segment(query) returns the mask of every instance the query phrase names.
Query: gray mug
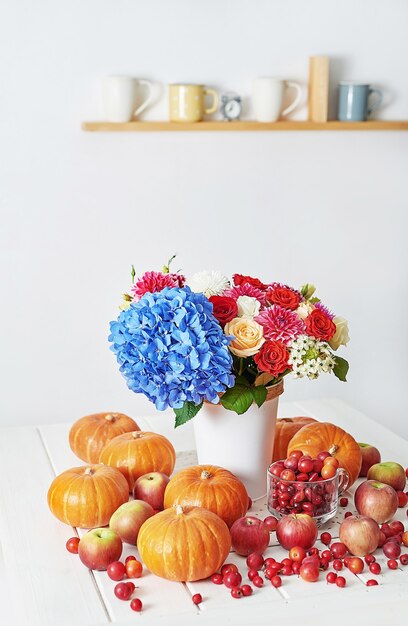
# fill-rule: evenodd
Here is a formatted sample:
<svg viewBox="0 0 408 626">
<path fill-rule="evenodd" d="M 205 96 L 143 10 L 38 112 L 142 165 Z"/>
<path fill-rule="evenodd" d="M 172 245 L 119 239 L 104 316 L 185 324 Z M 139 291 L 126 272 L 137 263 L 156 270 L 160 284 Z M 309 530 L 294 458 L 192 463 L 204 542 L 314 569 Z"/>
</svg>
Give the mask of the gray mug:
<svg viewBox="0 0 408 626">
<path fill-rule="evenodd" d="M 369 84 L 342 81 L 339 84 L 338 116 L 339 121 L 365 121 L 381 104 L 383 97 L 383 93 L 379 89 L 371 88 Z M 372 94 L 377 95 L 377 100 L 373 104 L 369 105 L 369 99 Z"/>
</svg>

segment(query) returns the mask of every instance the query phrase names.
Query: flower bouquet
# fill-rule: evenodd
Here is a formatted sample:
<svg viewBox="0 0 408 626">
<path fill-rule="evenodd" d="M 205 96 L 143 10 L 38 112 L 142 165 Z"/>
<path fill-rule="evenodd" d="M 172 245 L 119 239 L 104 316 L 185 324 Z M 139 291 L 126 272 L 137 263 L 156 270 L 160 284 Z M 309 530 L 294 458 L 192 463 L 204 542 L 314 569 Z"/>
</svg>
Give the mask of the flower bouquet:
<svg viewBox="0 0 408 626">
<path fill-rule="evenodd" d="M 270 387 L 281 382 L 285 376 L 316 378 L 323 373 L 333 373 L 342 381 L 346 381 L 348 362 L 334 353 L 341 345 L 346 345 L 349 339 L 347 321 L 331 313 L 314 294 L 315 286 L 306 284 L 298 290 L 277 282 L 265 283 L 254 277 L 234 273 L 231 280 L 218 271 L 201 271 L 186 279 L 182 274 L 169 272 L 171 259 L 162 272 L 148 271 L 137 279 L 133 267 L 130 294 L 125 294 L 119 317 L 110 323 L 109 341 L 129 388 L 136 393 L 144 393 L 158 410 L 174 409 L 176 427 L 196 416 L 205 401 L 242 414 L 255 402 L 260 407 L 265 401 Z"/>
</svg>

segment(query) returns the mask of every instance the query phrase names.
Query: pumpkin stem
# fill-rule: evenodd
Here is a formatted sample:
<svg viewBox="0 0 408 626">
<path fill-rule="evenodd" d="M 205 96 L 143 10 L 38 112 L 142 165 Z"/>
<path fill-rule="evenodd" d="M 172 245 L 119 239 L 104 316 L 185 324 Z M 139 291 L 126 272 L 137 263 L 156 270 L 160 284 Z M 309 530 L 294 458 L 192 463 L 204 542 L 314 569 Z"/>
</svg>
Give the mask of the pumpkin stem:
<svg viewBox="0 0 408 626">
<path fill-rule="evenodd" d="M 85 475 L 89 475 L 90 476 L 94 474 L 95 472 L 95 470 L 91 467 L 87 467 L 84 472 Z"/>
<path fill-rule="evenodd" d="M 180 515 L 184 513 L 183 507 L 179 504 L 177 504 L 175 505 L 176 515 Z"/>
<path fill-rule="evenodd" d="M 333 444 L 329 447 L 328 451 L 332 457 L 335 454 L 338 449 L 338 446 L 336 444 Z"/>
<path fill-rule="evenodd" d="M 142 433 L 139 431 L 134 431 L 133 433 L 132 431 L 132 436 L 134 439 L 142 437 Z"/>
<path fill-rule="evenodd" d="M 111 414 L 107 414 L 106 416 L 105 414 L 105 419 L 110 422 L 114 422 L 116 416 Z"/>
<path fill-rule="evenodd" d="M 207 470 L 203 470 L 201 474 L 201 479 L 207 479 L 211 477 L 210 471 L 209 473 Z"/>
</svg>

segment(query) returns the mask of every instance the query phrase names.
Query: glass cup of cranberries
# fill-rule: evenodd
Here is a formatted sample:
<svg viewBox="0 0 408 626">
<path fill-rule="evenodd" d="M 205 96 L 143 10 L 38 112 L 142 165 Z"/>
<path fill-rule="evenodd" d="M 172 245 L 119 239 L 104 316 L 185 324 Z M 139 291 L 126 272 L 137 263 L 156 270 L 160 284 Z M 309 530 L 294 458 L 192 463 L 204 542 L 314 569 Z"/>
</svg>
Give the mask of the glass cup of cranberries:
<svg viewBox="0 0 408 626">
<path fill-rule="evenodd" d="M 267 474 L 268 481 L 267 504 L 269 511 L 278 518 L 290 514 L 307 514 L 312 516 L 319 526 L 335 516 L 338 506 L 338 499 L 348 483 L 349 479 L 347 471 L 339 466 L 337 459 L 331 456 L 329 452 L 323 451 L 313 458 L 299 450 L 293 450 L 287 459 L 274 462 L 269 466 Z"/>
</svg>

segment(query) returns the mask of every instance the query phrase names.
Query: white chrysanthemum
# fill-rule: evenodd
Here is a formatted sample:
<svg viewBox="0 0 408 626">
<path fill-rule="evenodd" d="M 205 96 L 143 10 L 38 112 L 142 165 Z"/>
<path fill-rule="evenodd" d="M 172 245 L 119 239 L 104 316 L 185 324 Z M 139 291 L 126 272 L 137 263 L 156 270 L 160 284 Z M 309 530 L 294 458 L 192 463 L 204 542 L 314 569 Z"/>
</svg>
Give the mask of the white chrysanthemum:
<svg viewBox="0 0 408 626">
<path fill-rule="evenodd" d="M 222 295 L 225 290 L 229 287 L 229 281 L 221 272 L 214 270 L 206 270 L 195 273 L 186 283 L 194 293 L 203 293 L 208 298 L 215 295 Z"/>
<path fill-rule="evenodd" d="M 244 295 L 237 298 L 238 316 L 240 317 L 253 318 L 259 314 L 260 310 L 260 302 L 256 298 Z"/>
<path fill-rule="evenodd" d="M 315 339 L 306 335 L 301 335 L 291 342 L 289 348 L 290 356 L 288 361 L 288 365 L 292 365 L 292 371 L 294 378 L 301 378 L 306 376 L 310 379 L 315 379 L 322 373 L 326 373 L 331 372 L 335 364 L 335 359 L 329 348 L 327 343 Z"/>
</svg>

